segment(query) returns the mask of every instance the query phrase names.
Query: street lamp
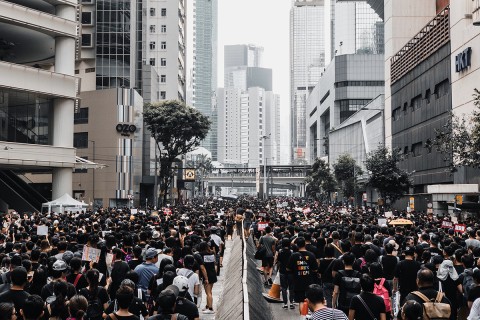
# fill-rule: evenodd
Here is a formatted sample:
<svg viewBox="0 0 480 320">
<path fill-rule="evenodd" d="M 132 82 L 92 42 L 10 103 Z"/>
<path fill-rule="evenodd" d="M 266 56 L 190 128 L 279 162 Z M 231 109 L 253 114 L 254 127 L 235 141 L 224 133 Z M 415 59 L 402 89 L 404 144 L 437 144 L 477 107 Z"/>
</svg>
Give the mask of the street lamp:
<svg viewBox="0 0 480 320">
<path fill-rule="evenodd" d="M 264 198 L 262 199 L 266 199 L 268 197 L 267 188 L 267 176 L 266 153 L 266 146 L 265 141 L 270 138 L 271 132 L 268 136 L 266 135 L 262 136 L 261 138 L 263 141 L 262 147 L 263 155 L 264 174 L 264 181 L 263 192 Z"/>
<path fill-rule="evenodd" d="M 93 206 L 94 208 L 95 202 L 95 172 L 96 168 L 93 169 L 92 178 L 92 182 L 93 187 L 92 188 Z M 95 140 L 89 140 L 87 141 L 92 142 L 93 148 L 93 158 L 92 160 L 95 164 L 96 152 L 96 144 Z"/>
</svg>

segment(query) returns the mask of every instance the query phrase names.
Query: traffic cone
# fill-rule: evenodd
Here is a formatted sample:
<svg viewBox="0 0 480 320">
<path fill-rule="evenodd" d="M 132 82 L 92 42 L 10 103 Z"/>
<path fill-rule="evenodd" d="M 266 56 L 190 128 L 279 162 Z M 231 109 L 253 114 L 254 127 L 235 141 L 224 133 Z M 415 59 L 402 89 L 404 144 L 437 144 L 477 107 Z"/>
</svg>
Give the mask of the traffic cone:
<svg viewBox="0 0 480 320">
<path fill-rule="evenodd" d="M 280 277 L 278 272 L 268 293 L 262 293 L 263 297 L 269 302 L 276 303 L 283 303 L 283 301 L 280 296 L 281 289 L 280 286 Z"/>
</svg>

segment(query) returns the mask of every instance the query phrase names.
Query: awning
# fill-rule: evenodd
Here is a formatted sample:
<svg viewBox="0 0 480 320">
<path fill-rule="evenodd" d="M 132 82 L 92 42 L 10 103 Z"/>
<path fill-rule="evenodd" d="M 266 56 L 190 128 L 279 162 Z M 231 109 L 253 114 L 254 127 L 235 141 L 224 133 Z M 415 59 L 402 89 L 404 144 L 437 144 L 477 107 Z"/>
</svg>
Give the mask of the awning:
<svg viewBox="0 0 480 320">
<path fill-rule="evenodd" d="M 101 169 L 107 167 L 107 165 L 103 164 L 96 163 L 77 156 L 75 156 L 75 163 L 74 168 L 77 169 Z"/>
</svg>

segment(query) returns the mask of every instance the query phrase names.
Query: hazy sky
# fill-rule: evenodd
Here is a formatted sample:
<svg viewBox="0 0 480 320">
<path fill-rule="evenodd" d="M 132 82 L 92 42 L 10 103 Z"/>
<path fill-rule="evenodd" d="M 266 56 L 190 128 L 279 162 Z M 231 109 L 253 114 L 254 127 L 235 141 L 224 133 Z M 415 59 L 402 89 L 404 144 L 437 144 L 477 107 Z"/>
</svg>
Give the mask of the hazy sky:
<svg viewBox="0 0 480 320">
<path fill-rule="evenodd" d="M 264 47 L 263 66 L 273 70 L 273 91 L 280 95 L 282 129 L 288 126 L 290 92 L 289 85 L 289 13 L 291 5 L 291 0 L 218 0 L 218 86 L 223 87 L 223 53 L 224 45 L 237 44 L 253 44 Z M 281 147 L 288 147 L 289 130 L 281 130 L 282 136 Z"/>
</svg>

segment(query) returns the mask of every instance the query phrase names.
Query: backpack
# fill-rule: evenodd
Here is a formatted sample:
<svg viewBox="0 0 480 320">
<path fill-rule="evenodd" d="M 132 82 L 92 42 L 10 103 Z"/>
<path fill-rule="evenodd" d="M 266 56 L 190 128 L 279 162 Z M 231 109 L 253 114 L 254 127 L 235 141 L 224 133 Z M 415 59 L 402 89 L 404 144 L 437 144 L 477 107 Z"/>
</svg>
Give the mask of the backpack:
<svg viewBox="0 0 480 320">
<path fill-rule="evenodd" d="M 374 289 L 373 293 L 383 298 L 385 304 L 386 310 L 386 312 L 390 312 L 392 310 L 391 301 L 390 299 L 388 290 L 384 287 L 385 279 L 386 278 L 382 278 L 379 284 L 374 283 Z"/>
<path fill-rule="evenodd" d="M 451 308 L 450 304 L 441 302 L 443 297 L 443 292 L 438 292 L 436 298 L 432 301 L 422 293 L 418 291 L 411 292 L 424 301 L 423 304 L 424 309 L 423 320 L 446 320 L 450 319 L 451 312 Z"/>
<path fill-rule="evenodd" d="M 462 283 L 464 300 L 467 300 L 470 290 L 475 287 L 475 284 L 473 278 L 473 273 L 472 269 L 465 269 L 463 273 L 463 281 Z"/>
<path fill-rule="evenodd" d="M 83 293 L 87 293 L 85 296 L 87 297 L 88 305 L 85 319 L 88 320 L 99 320 L 103 319 L 102 317 L 104 310 L 104 309 L 98 297 L 99 288 L 97 288 L 97 290 L 96 294 L 92 295 L 88 289 L 82 289 Z"/>
<path fill-rule="evenodd" d="M 339 271 L 342 276 L 340 284 L 340 294 L 339 305 L 343 307 L 349 308 L 352 298 L 357 295 L 361 293 L 360 277 L 360 273 L 354 269 L 352 276 L 348 276 L 344 269 Z"/>
</svg>

